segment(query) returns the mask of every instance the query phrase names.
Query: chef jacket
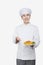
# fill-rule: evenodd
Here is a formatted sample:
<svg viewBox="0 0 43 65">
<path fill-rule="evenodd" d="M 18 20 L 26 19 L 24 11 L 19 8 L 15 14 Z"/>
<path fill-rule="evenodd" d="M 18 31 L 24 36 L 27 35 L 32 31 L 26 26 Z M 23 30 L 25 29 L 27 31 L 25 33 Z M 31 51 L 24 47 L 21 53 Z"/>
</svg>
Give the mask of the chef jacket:
<svg viewBox="0 0 43 65">
<path fill-rule="evenodd" d="M 40 41 L 39 30 L 37 26 L 30 23 L 26 24 L 24 24 L 24 23 L 16 27 L 15 31 L 13 35 L 13 43 L 17 44 L 15 43 L 16 41 L 16 37 L 19 37 L 20 38 L 20 42 L 19 40 L 18 44 L 17 57 L 16 56 L 17 59 L 28 60 L 32 60 L 36 59 L 35 50 L 35 48 L 39 45 Z M 24 43 L 26 41 L 34 41 L 35 42 L 34 47 L 29 46 L 31 45 L 26 46 Z"/>
</svg>

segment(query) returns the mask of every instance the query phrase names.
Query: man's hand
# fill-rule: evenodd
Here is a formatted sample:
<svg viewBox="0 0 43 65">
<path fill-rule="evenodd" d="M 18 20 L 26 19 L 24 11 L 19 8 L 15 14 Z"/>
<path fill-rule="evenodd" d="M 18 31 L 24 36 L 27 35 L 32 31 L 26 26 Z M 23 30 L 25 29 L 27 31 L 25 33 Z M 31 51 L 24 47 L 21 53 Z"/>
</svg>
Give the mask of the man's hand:
<svg viewBox="0 0 43 65">
<path fill-rule="evenodd" d="M 34 45 L 29 46 L 33 49 L 34 47 Z"/>
<path fill-rule="evenodd" d="M 33 40 L 32 44 L 34 45 L 29 46 L 33 48 L 35 43 Z"/>
<path fill-rule="evenodd" d="M 20 40 L 20 38 L 18 37 L 16 37 L 16 42 L 17 44 Z"/>
<path fill-rule="evenodd" d="M 29 46 L 32 47 L 34 47 L 34 45 Z"/>
</svg>

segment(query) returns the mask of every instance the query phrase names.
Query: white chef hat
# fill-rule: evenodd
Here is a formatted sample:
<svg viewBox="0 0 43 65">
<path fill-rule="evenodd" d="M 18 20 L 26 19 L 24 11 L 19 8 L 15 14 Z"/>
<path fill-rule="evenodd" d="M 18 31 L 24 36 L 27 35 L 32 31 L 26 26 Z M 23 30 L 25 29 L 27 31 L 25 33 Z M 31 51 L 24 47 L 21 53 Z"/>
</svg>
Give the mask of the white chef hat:
<svg viewBox="0 0 43 65">
<path fill-rule="evenodd" d="M 26 13 L 31 14 L 32 13 L 31 9 L 27 8 L 22 8 L 19 13 L 20 13 L 20 17 L 21 16 L 24 14 L 28 14 Z"/>
</svg>

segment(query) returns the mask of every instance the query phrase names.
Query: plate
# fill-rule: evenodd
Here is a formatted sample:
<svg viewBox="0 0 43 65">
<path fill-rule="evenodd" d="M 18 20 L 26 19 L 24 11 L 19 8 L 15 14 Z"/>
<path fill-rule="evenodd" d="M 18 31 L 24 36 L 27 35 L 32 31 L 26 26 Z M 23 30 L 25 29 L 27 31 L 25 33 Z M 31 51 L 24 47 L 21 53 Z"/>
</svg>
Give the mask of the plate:
<svg viewBox="0 0 43 65">
<path fill-rule="evenodd" d="M 33 41 L 25 41 L 24 44 L 27 45 L 34 45 L 36 43 Z"/>
</svg>

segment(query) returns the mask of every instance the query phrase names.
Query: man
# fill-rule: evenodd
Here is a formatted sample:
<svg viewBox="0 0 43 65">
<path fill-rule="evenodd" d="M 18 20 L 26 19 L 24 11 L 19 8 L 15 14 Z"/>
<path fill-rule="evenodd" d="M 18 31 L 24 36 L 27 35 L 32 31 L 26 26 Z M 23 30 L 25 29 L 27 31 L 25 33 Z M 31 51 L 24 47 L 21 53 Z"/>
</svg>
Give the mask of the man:
<svg viewBox="0 0 43 65">
<path fill-rule="evenodd" d="M 18 49 L 16 63 L 18 65 L 35 65 L 36 58 L 35 53 L 35 48 L 39 45 L 40 41 L 39 32 L 38 27 L 34 25 L 29 22 L 31 17 L 32 12 L 31 9 L 27 8 L 23 8 L 20 10 L 20 14 L 22 21 L 23 19 L 23 24 L 20 25 L 16 27 L 15 36 L 13 34 L 13 42 L 17 44 L 18 44 Z M 34 41 L 36 43 L 33 45 L 25 45 L 24 42 L 26 41 Z"/>
</svg>

